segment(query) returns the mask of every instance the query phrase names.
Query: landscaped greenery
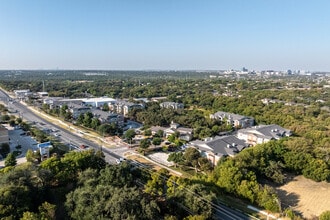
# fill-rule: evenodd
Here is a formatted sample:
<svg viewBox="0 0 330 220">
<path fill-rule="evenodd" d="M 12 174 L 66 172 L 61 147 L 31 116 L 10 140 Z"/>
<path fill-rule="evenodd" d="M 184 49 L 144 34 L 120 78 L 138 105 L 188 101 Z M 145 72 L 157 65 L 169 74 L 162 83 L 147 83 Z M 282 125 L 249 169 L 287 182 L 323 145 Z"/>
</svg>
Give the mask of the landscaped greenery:
<svg viewBox="0 0 330 220">
<path fill-rule="evenodd" d="M 286 173 L 301 174 L 316 181 L 330 181 L 330 90 L 325 88 L 326 80 L 315 80 L 311 77 L 294 76 L 290 77 L 257 78 L 237 79 L 229 78 L 211 79 L 191 73 L 190 78 L 184 77 L 187 73 L 174 74 L 170 72 L 167 78 L 165 74 L 146 73 L 140 72 L 135 74 L 107 72 L 104 76 L 88 76 L 81 73 L 77 75 L 60 72 L 47 76 L 39 72 L 35 73 L 24 73 L 19 79 L 12 74 L 6 78 L 1 79 L 1 85 L 8 90 L 21 89 L 30 89 L 34 91 L 41 91 L 41 80 L 45 80 L 51 96 L 79 97 L 102 96 L 107 95 L 114 98 L 126 98 L 130 100 L 140 97 L 166 96 L 168 101 L 182 102 L 186 108 L 180 110 L 162 109 L 157 102 L 148 102 L 145 109 L 131 111 L 128 118 L 144 123 L 145 128 L 156 125 L 167 126 L 173 121 L 194 130 L 194 138 L 203 138 L 215 135 L 224 131 L 233 131 L 226 124 L 210 119 L 209 115 L 218 111 L 224 111 L 254 117 L 258 124 L 276 124 L 293 131 L 294 136 L 278 141 L 274 141 L 243 150 L 234 158 L 224 158 L 213 170 L 206 166 L 203 160 L 196 152 L 174 153 L 169 157 L 175 164 L 189 166 L 198 171 L 204 171 L 207 175 L 199 172 L 190 180 L 173 177 L 164 171 L 159 174 L 141 172 L 132 174 L 127 170 L 127 175 L 136 175 L 146 184 L 144 188 L 134 183 L 123 185 L 112 183 L 118 181 L 111 177 L 107 184 L 95 177 L 95 172 L 109 172 L 118 177 L 117 171 L 100 171 L 118 168 L 91 167 L 95 170 L 88 170 L 89 166 L 67 164 L 63 158 L 70 157 L 70 153 L 62 158 L 52 158 L 40 166 L 44 172 L 51 172 L 51 187 L 68 186 L 70 182 L 64 181 L 70 178 L 75 180 L 68 191 L 62 192 L 60 201 L 66 201 L 67 215 L 73 218 L 83 214 L 87 216 L 92 213 L 96 216 L 105 215 L 115 218 L 126 217 L 130 214 L 121 210 L 121 205 L 113 209 L 109 209 L 114 206 L 113 199 L 129 194 L 135 197 L 126 196 L 131 206 L 127 209 L 142 208 L 144 212 L 131 214 L 151 218 L 161 215 L 173 215 L 173 208 L 179 206 L 174 202 L 179 201 L 182 210 L 178 213 L 182 217 L 186 217 L 187 213 L 183 211 L 186 206 L 197 215 L 211 216 L 209 204 L 201 207 L 188 203 L 200 198 L 175 188 L 188 188 L 202 196 L 209 196 L 207 201 L 213 201 L 215 197 L 224 193 L 233 195 L 272 211 L 280 211 L 280 201 L 270 185 L 286 183 Z M 80 115 L 77 124 L 104 132 L 108 135 L 114 135 L 120 133 L 114 125 L 101 125 L 92 119 L 91 115 Z M 52 209 L 46 201 L 56 205 L 56 210 L 64 211 L 64 207 L 53 201 L 39 199 L 39 203 L 31 209 L 27 203 L 17 216 L 22 216 L 24 212 L 28 211 L 37 215 L 43 215 L 41 210 Z M 70 116 L 65 108 L 57 110 L 51 110 L 45 105 L 41 107 L 48 113 L 71 120 Z M 95 201 L 91 201 L 85 206 L 87 195 L 100 200 L 99 193 L 109 199 L 100 202 L 102 208 L 95 207 Z M 158 145 L 161 137 L 154 137 L 152 141 L 142 140 L 141 147 L 145 150 L 151 143 Z M 177 135 L 169 136 L 169 141 L 179 145 Z M 131 131 L 125 133 L 125 137 L 129 142 L 134 135 Z M 3 122 L 10 120 L 5 112 L 1 114 Z M 47 140 L 42 134 L 32 131 L 41 140 Z M 274 101 L 265 105 L 261 100 L 266 98 Z M 111 215 L 117 211 L 124 216 L 115 217 Z M 30 99 L 29 103 L 38 104 L 38 100 Z M 86 175 L 84 181 L 80 180 L 81 175 Z M 146 129 L 146 133 L 150 135 L 150 130 Z M 77 159 L 68 159 L 69 163 Z M 166 181 L 167 191 L 163 186 Z M 22 193 L 28 193 L 28 189 Z M 67 192 L 69 196 L 65 199 Z"/>
<path fill-rule="evenodd" d="M 8 169 L 3 169 L 0 173 L 0 218 L 21 219 L 39 219 L 43 218 L 50 219 L 81 219 L 82 215 L 86 219 L 96 218 L 117 219 L 158 219 L 167 216 L 166 218 L 182 219 L 186 217 L 189 219 L 192 212 L 206 220 L 212 216 L 211 202 L 215 200 L 215 194 L 210 192 L 206 186 L 170 176 L 167 170 L 163 170 L 157 173 L 139 169 L 132 166 L 128 163 L 124 162 L 119 165 L 106 165 L 102 153 L 89 150 L 81 152 L 70 152 L 61 157 L 53 157 L 41 162 L 39 166 L 31 162 Z M 186 210 L 191 210 L 189 214 Z"/>
</svg>

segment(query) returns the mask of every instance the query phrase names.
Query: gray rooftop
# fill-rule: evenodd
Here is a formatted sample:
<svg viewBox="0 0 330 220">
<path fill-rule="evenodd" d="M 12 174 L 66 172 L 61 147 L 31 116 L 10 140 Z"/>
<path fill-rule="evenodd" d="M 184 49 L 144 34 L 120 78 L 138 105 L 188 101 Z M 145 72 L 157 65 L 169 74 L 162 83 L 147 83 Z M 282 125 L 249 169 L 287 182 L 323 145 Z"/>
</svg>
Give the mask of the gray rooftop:
<svg viewBox="0 0 330 220">
<path fill-rule="evenodd" d="M 244 116 L 242 115 L 236 114 L 225 112 L 219 111 L 215 113 L 214 112 L 213 117 L 217 118 L 222 117 L 227 117 L 228 119 L 231 118 L 233 120 L 251 119 L 254 119 L 251 117 Z"/>
<path fill-rule="evenodd" d="M 274 124 L 270 125 L 261 125 L 250 128 L 242 129 L 237 132 L 244 133 L 254 134 L 257 136 L 262 136 L 267 137 L 270 139 L 279 139 L 282 137 L 287 136 L 291 136 L 291 134 L 292 134 L 290 130 L 283 128 L 281 126 Z"/>
<path fill-rule="evenodd" d="M 232 135 L 228 136 L 217 136 L 213 138 L 209 138 L 204 141 L 199 140 L 191 142 L 191 146 L 192 145 L 199 148 L 199 149 L 207 151 L 211 151 L 220 156 L 223 155 L 230 155 L 232 156 L 239 152 L 248 146 L 245 142 Z"/>
<path fill-rule="evenodd" d="M 111 112 L 104 111 L 96 109 L 95 108 L 92 112 L 94 115 L 100 118 L 106 119 L 110 116 L 116 116 L 119 115 Z"/>
</svg>

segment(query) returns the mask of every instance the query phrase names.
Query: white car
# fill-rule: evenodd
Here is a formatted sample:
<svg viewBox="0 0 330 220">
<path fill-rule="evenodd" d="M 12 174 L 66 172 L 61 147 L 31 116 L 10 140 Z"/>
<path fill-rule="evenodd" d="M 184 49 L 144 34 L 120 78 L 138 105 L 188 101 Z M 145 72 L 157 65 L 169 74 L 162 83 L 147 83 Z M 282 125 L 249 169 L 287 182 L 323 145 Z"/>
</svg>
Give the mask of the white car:
<svg viewBox="0 0 330 220">
<path fill-rule="evenodd" d="M 116 159 L 116 163 L 119 164 L 124 161 L 126 161 L 126 159 L 124 158 L 118 158 L 120 159 Z"/>
</svg>

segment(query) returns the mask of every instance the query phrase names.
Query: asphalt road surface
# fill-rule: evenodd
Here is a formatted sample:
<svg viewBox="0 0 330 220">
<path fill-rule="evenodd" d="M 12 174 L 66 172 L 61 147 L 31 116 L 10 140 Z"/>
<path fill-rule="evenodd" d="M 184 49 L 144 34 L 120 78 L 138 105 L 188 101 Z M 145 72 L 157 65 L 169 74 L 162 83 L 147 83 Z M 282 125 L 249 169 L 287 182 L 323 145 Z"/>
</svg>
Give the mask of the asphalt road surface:
<svg viewBox="0 0 330 220">
<path fill-rule="evenodd" d="M 0 100 L 7 104 L 11 112 L 17 112 L 15 113 L 11 113 L 19 117 L 20 117 L 27 121 L 35 123 L 35 126 L 42 130 L 47 129 L 52 129 L 57 131 L 53 134 L 59 134 L 58 138 L 65 143 L 70 144 L 77 146 L 83 145 L 88 146 L 97 150 L 101 148 L 106 157 L 106 161 L 110 163 L 115 163 L 116 159 L 118 159 L 122 156 L 116 154 L 112 152 L 108 149 L 103 147 L 99 144 L 93 142 L 82 137 L 73 130 L 71 132 L 61 127 L 46 120 L 42 117 L 30 109 L 25 105 L 16 100 L 12 100 L 4 91 L 0 89 Z"/>
<path fill-rule="evenodd" d="M 15 112 L 17 116 L 22 118 L 27 121 L 31 122 L 35 122 L 35 125 L 42 130 L 45 129 L 50 129 L 57 130 L 56 133 L 60 135 L 57 136 L 65 143 L 69 143 L 74 145 L 79 146 L 83 144 L 92 148 L 97 149 L 102 149 L 102 150 L 106 157 L 106 161 L 109 163 L 115 163 L 116 159 L 123 157 L 113 152 L 109 149 L 104 147 L 89 140 L 85 139 L 77 134 L 76 131 L 69 131 L 46 120 L 42 117 L 30 109 L 25 105 L 16 100 L 11 99 L 8 94 L 4 91 L 0 89 L 0 100 L 7 104 L 10 111 Z M 248 216 L 240 212 L 230 208 L 224 205 L 214 205 L 215 212 L 214 219 L 227 220 L 242 220 L 255 219 Z"/>
</svg>

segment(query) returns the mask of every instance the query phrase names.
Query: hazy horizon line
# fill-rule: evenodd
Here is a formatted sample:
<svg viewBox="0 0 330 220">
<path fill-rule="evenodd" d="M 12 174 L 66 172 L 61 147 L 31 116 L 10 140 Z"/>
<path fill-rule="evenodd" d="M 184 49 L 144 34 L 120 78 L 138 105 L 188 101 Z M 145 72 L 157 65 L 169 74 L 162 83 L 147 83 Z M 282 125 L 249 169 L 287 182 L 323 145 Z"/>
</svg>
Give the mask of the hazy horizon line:
<svg viewBox="0 0 330 220">
<path fill-rule="evenodd" d="M 10 69 L 1 69 L 0 67 L 0 71 L 155 71 L 159 72 L 164 71 L 197 71 L 195 72 L 202 71 L 208 71 L 212 72 L 221 71 L 226 71 L 230 70 L 235 71 L 242 71 L 243 67 L 239 69 L 232 68 L 226 69 L 146 69 L 138 69 L 140 68 L 132 69 L 117 69 L 115 68 L 111 69 L 99 68 L 101 69 L 95 68 L 96 69 L 90 68 L 39 68 L 22 68 L 14 69 L 16 68 Z M 294 71 L 316 72 L 330 72 L 330 70 L 316 70 L 296 69 L 285 69 L 287 70 L 279 69 L 274 69 L 270 68 L 264 69 L 248 69 L 247 67 L 248 71 L 276 71 L 285 72 L 289 70 Z"/>
</svg>

